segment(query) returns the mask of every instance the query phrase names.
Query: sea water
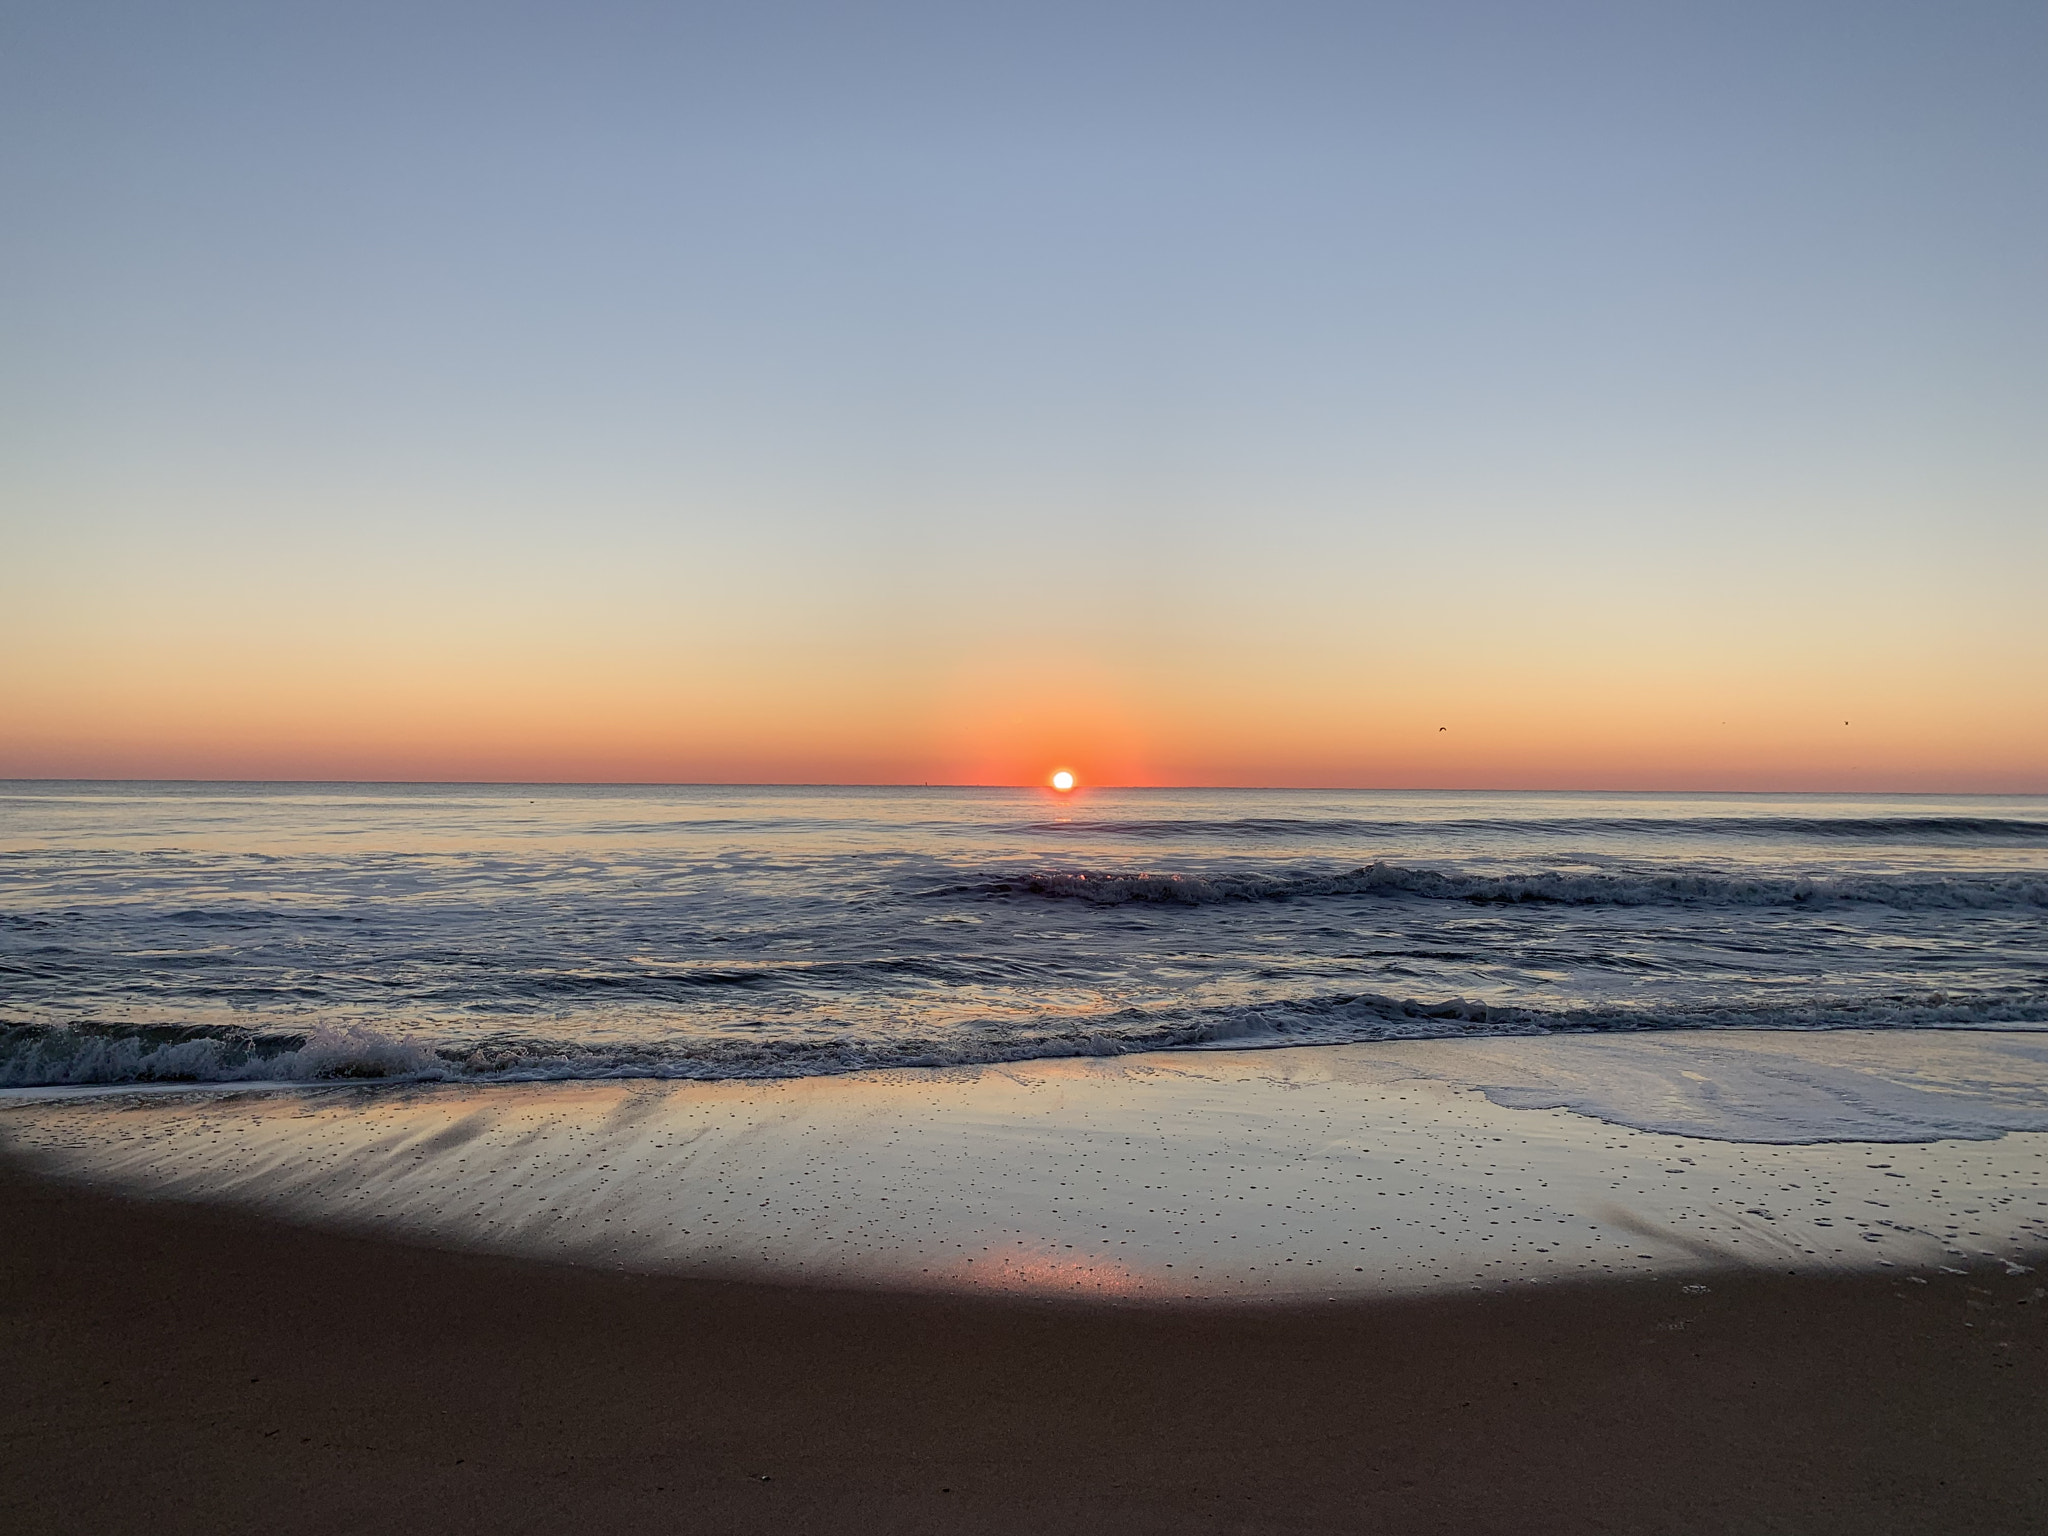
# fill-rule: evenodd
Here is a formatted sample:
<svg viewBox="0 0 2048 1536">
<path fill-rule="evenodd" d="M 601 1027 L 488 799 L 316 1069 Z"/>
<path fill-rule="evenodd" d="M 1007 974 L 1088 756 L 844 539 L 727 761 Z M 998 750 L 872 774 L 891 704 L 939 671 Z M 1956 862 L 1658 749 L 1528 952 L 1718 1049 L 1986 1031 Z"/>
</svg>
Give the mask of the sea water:
<svg viewBox="0 0 2048 1536">
<path fill-rule="evenodd" d="M 0 786 L 0 1084 L 359 1079 L 790 1078 L 895 1065 L 958 1065 L 1143 1051 L 1587 1032 L 2003 1026 L 2048 1023 L 2048 798 L 1078 789 L 186 784 L 17 782 Z"/>
</svg>

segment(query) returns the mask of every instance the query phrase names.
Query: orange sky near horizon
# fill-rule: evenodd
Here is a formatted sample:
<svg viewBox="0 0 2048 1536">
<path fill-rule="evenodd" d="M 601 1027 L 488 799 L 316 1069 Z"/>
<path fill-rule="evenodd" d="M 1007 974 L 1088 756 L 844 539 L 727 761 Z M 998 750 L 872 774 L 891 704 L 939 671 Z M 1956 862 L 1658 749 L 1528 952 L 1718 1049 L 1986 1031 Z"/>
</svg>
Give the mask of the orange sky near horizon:
<svg viewBox="0 0 2048 1536">
<path fill-rule="evenodd" d="M 0 777 L 1035 784 L 1063 763 L 1086 784 L 2048 792 L 2048 634 L 2029 557 L 2044 535 L 2005 543 L 1900 522 L 1768 537 L 1762 520 L 1694 515 L 1645 532 L 1614 521 L 1499 532 L 1501 514 L 1359 521 L 1348 528 L 1273 515 L 1255 542 L 1227 517 L 1141 535 L 1021 517 L 978 521 L 972 553 L 845 537 L 798 547 L 772 519 L 749 535 L 589 523 L 483 550 L 419 529 L 476 521 L 472 508 L 426 508 L 405 524 L 320 509 L 297 523 L 210 508 L 210 523 L 134 490 L 155 519 L 52 524 L 0 573 Z"/>
<path fill-rule="evenodd" d="M 944 656 L 885 642 L 814 648 L 804 637 L 772 645 L 572 646 L 543 635 L 459 648 L 415 636 L 341 647 L 311 635 L 272 644 L 141 633 L 86 655 L 57 644 L 21 651 L 0 682 L 0 777 L 1034 784 L 1064 765 L 1086 785 L 1214 785 L 1393 788 L 2048 791 L 2048 705 L 2026 689 L 2027 657 L 2004 670 L 1885 658 L 1885 665 L 1782 668 L 1760 659 L 1691 659 L 1649 646 L 1588 656 L 1559 645 L 1370 641 L 1331 653 L 1327 634 L 1296 643 L 1294 666 L 1275 659 L 1275 648 L 1183 643 L 1175 656 L 1119 661 L 1121 637 L 1040 646 L 995 636 L 972 654 Z"/>
</svg>

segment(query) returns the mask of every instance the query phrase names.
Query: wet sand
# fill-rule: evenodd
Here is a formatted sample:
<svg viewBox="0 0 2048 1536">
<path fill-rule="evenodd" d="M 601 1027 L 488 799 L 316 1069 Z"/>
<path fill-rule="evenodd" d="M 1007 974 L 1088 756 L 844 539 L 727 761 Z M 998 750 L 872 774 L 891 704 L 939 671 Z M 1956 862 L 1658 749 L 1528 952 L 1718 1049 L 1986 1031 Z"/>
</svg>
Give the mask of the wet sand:
<svg viewBox="0 0 2048 1536">
<path fill-rule="evenodd" d="M 452 1248 L 724 1280 L 1239 1304 L 1748 1269 L 1921 1273 L 2048 1252 L 2048 1131 L 2002 1129 L 2048 1120 L 2048 1036 L 1768 1034 L 1729 1031 L 1712 1040 L 1572 1037 L 1176 1053 L 760 1082 L 578 1082 L 0 1098 L 0 1143 L 45 1170 L 106 1189 L 235 1206 L 283 1220 Z M 1857 1139 L 1801 1142 L 1819 1128 Z"/>
<path fill-rule="evenodd" d="M 1992 1263 L 1927 1278 L 1729 1272 L 1695 1295 L 1670 1276 L 1311 1305 L 1177 1306 L 774 1286 L 591 1269 L 338 1234 L 217 1207 L 128 1198 L 3 1168 L 0 1179 L 0 1527 L 19 1532 L 668 1531 L 962 1531 L 2011 1532 L 2048 1526 L 2048 1308 L 2037 1280 Z"/>
</svg>

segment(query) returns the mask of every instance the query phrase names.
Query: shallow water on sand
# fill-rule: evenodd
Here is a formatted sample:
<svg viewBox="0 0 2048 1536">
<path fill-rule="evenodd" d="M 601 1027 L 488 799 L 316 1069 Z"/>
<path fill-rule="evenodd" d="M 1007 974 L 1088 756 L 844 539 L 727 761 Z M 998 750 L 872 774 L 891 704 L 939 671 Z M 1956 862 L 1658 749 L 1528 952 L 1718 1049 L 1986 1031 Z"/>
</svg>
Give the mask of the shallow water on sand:
<svg viewBox="0 0 2048 1536">
<path fill-rule="evenodd" d="M 1716 1036 L 1408 1042 L 1247 1052 L 1176 1053 L 774 1081 L 420 1085 L 80 1096 L 74 1089 L 0 1096 L 0 1139 L 45 1171 L 144 1194 L 237 1204 L 283 1218 L 435 1244 L 642 1270 L 769 1280 L 1142 1300 L 1287 1300 L 1650 1274 L 1711 1276 L 1722 1269 L 2019 1271 L 2048 1248 L 2048 1038 L 2038 1035 L 1730 1032 Z M 1845 1140 L 1807 1140 L 1823 1114 Z"/>
<path fill-rule="evenodd" d="M 377 1077 L 520 1080 L 609 1076 L 794 1077 L 891 1065 L 973 1064 L 1146 1050 L 1746 1026 L 1858 1028 L 2048 1022 L 2048 801 L 2038 797 L 1547 795 L 1327 792 L 578 787 L 14 784 L 0 791 L 0 1084 Z"/>
</svg>

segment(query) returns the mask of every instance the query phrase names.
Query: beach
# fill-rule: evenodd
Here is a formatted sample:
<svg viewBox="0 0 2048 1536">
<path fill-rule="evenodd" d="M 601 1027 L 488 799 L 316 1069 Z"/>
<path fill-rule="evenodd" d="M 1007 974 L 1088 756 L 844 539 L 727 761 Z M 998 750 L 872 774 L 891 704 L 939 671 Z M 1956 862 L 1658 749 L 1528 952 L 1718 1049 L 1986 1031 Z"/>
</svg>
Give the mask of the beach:
<svg viewBox="0 0 2048 1536">
<path fill-rule="evenodd" d="M 2048 1133 L 2001 1129 L 2040 1096 L 2041 1036 L 2022 1031 L 1428 1042 L 898 1071 L 765 1083 L 442 1084 L 12 1093 L 0 1105 L 5 1181 L 6 1524 L 20 1530 L 763 1530 L 2019 1531 L 2048 1518 L 2048 1296 L 2035 1263 L 2048 1248 Z M 1896 1138 L 1798 1141 L 1818 1103 Z M 1602 1115 L 1556 1103 L 1599 1083 Z"/>
<path fill-rule="evenodd" d="M 1668 1279 L 1513 1287 L 1506 1292 L 1222 1309 L 788 1287 L 624 1273 L 334 1234 L 213 1207 L 137 1200 L 48 1182 L 10 1166 L 0 1181 L 5 1375 L 0 1521 L 13 1531 L 936 1531 L 2015 1532 L 2048 1519 L 2048 1323 L 2034 1278 L 1988 1264 L 1914 1285 L 1886 1276 L 1717 1275 L 1701 1296 Z"/>
</svg>

